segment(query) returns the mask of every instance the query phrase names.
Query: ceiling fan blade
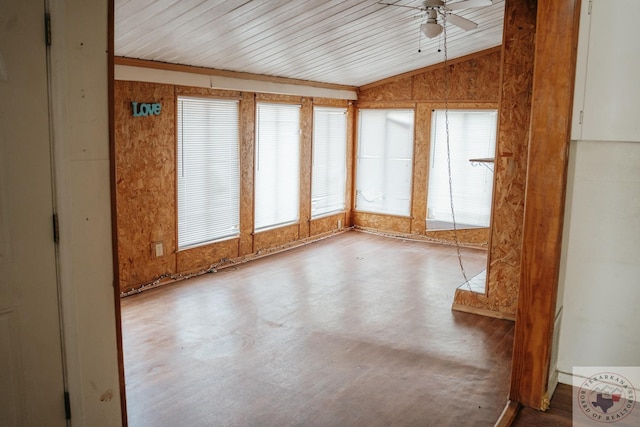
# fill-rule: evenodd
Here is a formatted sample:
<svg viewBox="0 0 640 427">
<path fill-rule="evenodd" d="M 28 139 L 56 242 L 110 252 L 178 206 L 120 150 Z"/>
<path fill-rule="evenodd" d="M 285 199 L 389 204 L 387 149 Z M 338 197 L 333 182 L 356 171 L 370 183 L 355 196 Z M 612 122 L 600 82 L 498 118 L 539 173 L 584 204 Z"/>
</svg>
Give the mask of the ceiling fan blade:
<svg viewBox="0 0 640 427">
<path fill-rule="evenodd" d="M 408 8 L 418 10 L 424 10 L 423 8 L 419 7 L 410 6 L 397 4 L 380 2 L 378 4 L 389 6 L 393 6 L 400 7 Z"/>
<path fill-rule="evenodd" d="M 451 10 L 451 11 L 464 9 L 469 8 L 473 8 L 490 6 L 493 4 L 493 0 L 463 0 L 450 4 L 447 2 L 446 6 L 445 6 L 447 10 Z"/>
<path fill-rule="evenodd" d="M 472 21 L 457 15 L 453 14 L 448 14 L 446 20 L 450 23 L 466 31 L 472 30 L 476 28 L 478 24 Z"/>
</svg>

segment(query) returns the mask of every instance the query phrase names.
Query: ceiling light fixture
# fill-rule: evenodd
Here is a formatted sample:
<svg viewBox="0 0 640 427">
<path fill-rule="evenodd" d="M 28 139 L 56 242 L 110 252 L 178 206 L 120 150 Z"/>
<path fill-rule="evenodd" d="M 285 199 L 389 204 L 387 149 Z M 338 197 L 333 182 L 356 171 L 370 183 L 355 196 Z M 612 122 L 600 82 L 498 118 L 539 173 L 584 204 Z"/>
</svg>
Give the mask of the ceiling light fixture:
<svg viewBox="0 0 640 427">
<path fill-rule="evenodd" d="M 427 22 L 421 25 L 420 28 L 422 32 L 427 38 L 431 39 L 437 37 L 443 30 L 443 26 L 437 23 L 437 12 L 433 9 L 428 10 Z"/>
</svg>

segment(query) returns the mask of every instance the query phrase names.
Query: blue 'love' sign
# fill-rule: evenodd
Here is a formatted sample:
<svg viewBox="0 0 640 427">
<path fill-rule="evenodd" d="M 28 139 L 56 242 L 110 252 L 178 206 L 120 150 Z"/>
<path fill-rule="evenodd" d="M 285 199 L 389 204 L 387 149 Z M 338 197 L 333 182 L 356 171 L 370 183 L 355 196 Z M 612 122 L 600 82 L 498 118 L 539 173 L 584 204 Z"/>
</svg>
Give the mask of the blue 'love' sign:
<svg viewBox="0 0 640 427">
<path fill-rule="evenodd" d="M 151 115 L 160 115 L 161 109 L 161 103 L 146 103 L 132 102 L 133 117 L 141 117 L 141 116 L 145 117 Z"/>
</svg>

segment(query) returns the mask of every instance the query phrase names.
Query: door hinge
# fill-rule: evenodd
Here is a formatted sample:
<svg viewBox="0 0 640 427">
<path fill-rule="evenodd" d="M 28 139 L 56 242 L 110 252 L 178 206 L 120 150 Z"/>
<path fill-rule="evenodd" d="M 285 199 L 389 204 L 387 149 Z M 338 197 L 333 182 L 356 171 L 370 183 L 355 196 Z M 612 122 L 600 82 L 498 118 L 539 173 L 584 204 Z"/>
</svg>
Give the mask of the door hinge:
<svg viewBox="0 0 640 427">
<path fill-rule="evenodd" d="M 579 113 L 579 124 L 583 124 L 584 113 L 582 109 Z"/>
<path fill-rule="evenodd" d="M 51 20 L 50 13 L 45 13 L 44 19 L 45 27 L 45 42 L 46 46 L 51 46 Z"/>
<path fill-rule="evenodd" d="M 71 418 L 71 407 L 69 393 L 70 392 L 66 391 L 64 393 L 64 398 L 65 412 L 66 420 L 70 420 Z"/>
<path fill-rule="evenodd" d="M 60 238 L 59 227 L 59 223 L 58 216 L 57 214 L 53 214 L 52 218 L 53 228 L 53 237 L 55 244 L 59 243 Z"/>
<path fill-rule="evenodd" d="M 592 0 L 589 0 L 588 5 L 588 15 L 591 15 L 592 13 Z"/>
</svg>

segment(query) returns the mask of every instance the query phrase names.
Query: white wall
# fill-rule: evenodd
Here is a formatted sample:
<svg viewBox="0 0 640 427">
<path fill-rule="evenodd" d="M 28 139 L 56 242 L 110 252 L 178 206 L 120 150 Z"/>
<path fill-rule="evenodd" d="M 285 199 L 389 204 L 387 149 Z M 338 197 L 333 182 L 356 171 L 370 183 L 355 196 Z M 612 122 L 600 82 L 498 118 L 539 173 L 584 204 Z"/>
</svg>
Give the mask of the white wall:
<svg viewBox="0 0 640 427">
<path fill-rule="evenodd" d="M 568 210 L 565 226 L 568 230 L 563 252 L 564 276 L 563 315 L 561 329 L 558 368 L 561 372 L 570 373 L 573 366 L 640 366 L 640 334 L 636 328 L 640 323 L 640 143 L 628 142 L 574 141 L 571 148 L 573 174 L 567 198 Z"/>
<path fill-rule="evenodd" d="M 121 424 L 112 264 L 110 200 L 107 49 L 108 43 L 108 0 L 62 0 L 51 2 L 52 32 L 52 78 L 54 150 L 56 169 L 57 202 L 60 219 L 60 250 L 62 305 L 73 426 L 117 426 Z"/>
<path fill-rule="evenodd" d="M 640 168 L 640 104 L 634 94 L 640 93 L 640 82 L 628 72 L 637 68 L 637 49 L 634 45 L 640 34 L 638 25 L 619 25 L 640 13 L 640 2 L 632 0 L 594 0 L 592 14 L 586 18 L 587 2 L 583 2 L 584 9 L 581 23 L 574 117 L 583 117 L 583 123 L 575 119 L 572 134 L 575 139 L 571 144 L 562 262 L 558 300 L 562 313 L 557 366 L 560 382 L 572 384 L 571 369 L 581 366 L 640 366 L 640 334 L 636 329 L 640 323 Z M 631 381 L 638 389 L 640 379 Z M 613 84 L 616 90 L 606 92 Z"/>
</svg>

